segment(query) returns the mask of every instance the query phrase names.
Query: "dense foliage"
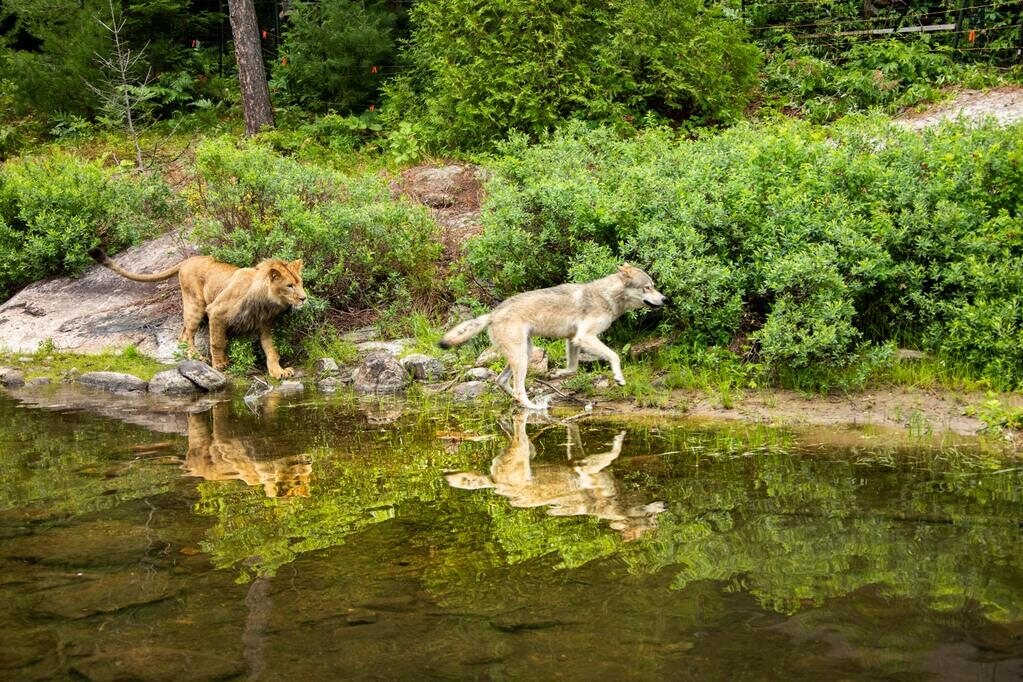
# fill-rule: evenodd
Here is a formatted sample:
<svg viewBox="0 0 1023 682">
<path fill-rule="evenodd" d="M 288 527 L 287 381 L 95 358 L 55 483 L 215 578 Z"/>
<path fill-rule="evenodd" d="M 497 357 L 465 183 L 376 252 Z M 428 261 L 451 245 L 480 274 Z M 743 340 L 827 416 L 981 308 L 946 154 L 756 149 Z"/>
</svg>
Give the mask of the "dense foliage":
<svg viewBox="0 0 1023 682">
<path fill-rule="evenodd" d="M 484 207 L 485 232 L 469 245 L 468 262 L 475 274 L 492 282 L 498 295 L 570 279 L 583 280 L 610 272 L 615 262 L 626 259 L 648 269 L 673 301 L 663 322 L 690 342 L 742 346 L 772 367 L 802 367 L 815 363 L 838 365 L 849 362 L 862 342 L 893 341 L 939 351 L 951 360 L 968 364 L 1002 387 L 1023 384 L 1023 211 L 1023 127 L 946 127 L 920 135 L 874 120 L 850 120 L 826 130 L 795 121 L 739 126 L 715 136 L 679 141 L 666 131 L 651 131 L 626 141 L 606 129 L 575 126 L 532 148 L 520 137 L 506 145 Z"/>
<path fill-rule="evenodd" d="M 195 236 L 202 247 L 217 258 L 244 267 L 266 257 L 304 258 L 307 289 L 320 300 L 340 309 L 357 309 L 425 298 L 437 285 L 435 266 L 441 251 L 435 224 L 425 208 L 392 198 L 385 180 L 375 175 L 349 176 L 327 168 L 305 164 L 276 152 L 259 141 L 240 143 L 226 137 L 203 142 L 196 151 L 197 184 L 191 198 L 195 222 Z"/>
<path fill-rule="evenodd" d="M 514 130 L 536 135 L 571 117 L 622 122 L 648 113 L 705 123 L 732 121 L 741 114 L 755 81 L 759 51 L 745 40 L 742 26 L 699 0 L 593 2 L 589 0 L 501 1 L 433 0 L 415 4 L 411 10 L 412 34 L 404 55 L 411 70 L 388 87 L 388 116 L 412 125 L 429 144 L 446 149 L 485 147 Z"/>
<path fill-rule="evenodd" d="M 367 3 L 348 0 L 323 0 L 319 2 L 296 2 L 289 16 L 290 23 L 282 48 L 281 66 L 274 71 L 288 99 L 309 109 L 321 111 L 333 108 L 343 111 L 362 109 L 371 102 L 384 78 L 384 66 L 393 63 L 395 50 L 394 24 L 398 18 L 385 0 Z"/>
<path fill-rule="evenodd" d="M 38 279 L 57 274 L 76 274 L 92 262 L 85 251 L 100 243 L 115 252 L 169 228 L 180 215 L 180 205 L 165 182 L 158 178 L 120 171 L 62 153 L 55 153 L 45 157 L 11 160 L 0 166 L 0 299 L 8 297 L 19 287 Z"/>
</svg>

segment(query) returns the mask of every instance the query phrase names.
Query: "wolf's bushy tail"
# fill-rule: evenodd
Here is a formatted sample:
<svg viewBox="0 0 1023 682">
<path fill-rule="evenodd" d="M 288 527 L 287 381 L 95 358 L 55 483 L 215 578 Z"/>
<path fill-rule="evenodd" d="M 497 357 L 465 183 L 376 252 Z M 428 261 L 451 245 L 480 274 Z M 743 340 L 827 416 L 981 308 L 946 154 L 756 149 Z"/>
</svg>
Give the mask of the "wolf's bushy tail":
<svg viewBox="0 0 1023 682">
<path fill-rule="evenodd" d="M 142 274 L 132 273 L 118 266 L 99 246 L 88 250 L 88 255 L 102 265 L 112 270 L 118 274 L 133 281 L 146 282 L 155 282 L 168 279 L 178 273 L 181 263 L 161 272 L 149 274 Z"/>
<path fill-rule="evenodd" d="M 490 325 L 491 319 L 490 313 L 485 315 L 469 320 L 458 325 L 446 333 L 438 344 L 442 349 L 446 349 L 460 345 L 484 331 Z"/>
</svg>

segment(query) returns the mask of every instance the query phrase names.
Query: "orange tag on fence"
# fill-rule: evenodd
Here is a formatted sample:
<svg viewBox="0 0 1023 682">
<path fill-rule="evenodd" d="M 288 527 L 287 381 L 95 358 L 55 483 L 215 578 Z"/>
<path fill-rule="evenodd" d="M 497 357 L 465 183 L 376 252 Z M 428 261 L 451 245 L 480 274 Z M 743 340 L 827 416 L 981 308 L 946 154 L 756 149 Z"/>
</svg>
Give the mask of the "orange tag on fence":
<svg viewBox="0 0 1023 682">
<path fill-rule="evenodd" d="M 972 44 L 973 43 L 975 42 L 976 36 L 976 31 L 975 29 L 971 29 L 968 34 L 968 42 Z"/>
<path fill-rule="evenodd" d="M 267 40 L 268 34 L 267 30 L 263 30 L 262 33 L 262 37 L 265 41 L 266 38 Z"/>
</svg>

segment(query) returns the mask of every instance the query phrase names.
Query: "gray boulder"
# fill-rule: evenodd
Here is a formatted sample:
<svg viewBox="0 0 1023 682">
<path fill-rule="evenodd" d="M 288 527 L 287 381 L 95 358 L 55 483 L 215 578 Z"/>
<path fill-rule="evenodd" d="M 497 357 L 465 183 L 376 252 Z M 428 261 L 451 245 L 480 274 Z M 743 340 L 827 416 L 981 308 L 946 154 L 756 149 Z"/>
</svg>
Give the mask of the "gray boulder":
<svg viewBox="0 0 1023 682">
<path fill-rule="evenodd" d="M 444 366 L 438 359 L 424 354 L 415 354 L 404 357 L 400 360 L 400 364 L 409 372 L 413 379 L 420 381 L 433 381 L 442 378 L 444 373 Z"/>
<path fill-rule="evenodd" d="M 452 392 L 455 400 L 462 401 L 470 401 L 478 398 L 487 392 L 491 388 L 489 383 L 482 381 L 469 381 L 457 385 L 453 387 Z"/>
<path fill-rule="evenodd" d="M 147 382 L 133 375 L 124 373 L 103 371 L 91 372 L 82 374 L 77 378 L 77 382 L 84 386 L 113 393 L 139 393 L 147 391 Z"/>
<path fill-rule="evenodd" d="M 18 388 L 24 386 L 25 382 L 23 373 L 18 369 L 10 367 L 0 367 L 0 385 L 9 388 Z"/>
<path fill-rule="evenodd" d="M 185 360 L 178 363 L 177 368 L 178 372 L 195 384 L 208 391 L 216 391 L 225 387 L 228 382 L 227 377 L 222 373 L 203 362 L 194 360 Z"/>
<path fill-rule="evenodd" d="M 181 295 L 176 277 L 157 283 L 132 282 L 99 265 L 84 270 L 80 277 L 63 277 L 48 279 L 29 285 L 5 302 L 0 303 L 0 346 L 14 353 L 34 353 L 42 343 L 51 342 L 56 349 L 84 353 L 97 353 L 109 348 L 122 348 L 133 344 L 142 354 L 170 363 L 177 349 L 182 324 Z M 127 270 L 137 272 L 154 272 L 167 268 L 195 252 L 177 233 L 169 233 L 114 256 L 116 261 Z"/>
<path fill-rule="evenodd" d="M 26 387 L 31 388 L 39 388 L 51 385 L 53 381 L 48 377 L 36 377 L 26 381 Z"/>
<path fill-rule="evenodd" d="M 180 373 L 177 369 L 172 369 L 161 372 L 153 376 L 149 383 L 149 393 L 164 395 L 187 395 L 196 393 L 200 390 L 198 386 Z"/>
<path fill-rule="evenodd" d="M 367 394 L 395 394 L 404 392 L 409 382 L 409 375 L 393 355 L 386 352 L 378 351 L 368 355 L 356 369 L 353 374 L 353 387 L 356 392 Z"/>
</svg>

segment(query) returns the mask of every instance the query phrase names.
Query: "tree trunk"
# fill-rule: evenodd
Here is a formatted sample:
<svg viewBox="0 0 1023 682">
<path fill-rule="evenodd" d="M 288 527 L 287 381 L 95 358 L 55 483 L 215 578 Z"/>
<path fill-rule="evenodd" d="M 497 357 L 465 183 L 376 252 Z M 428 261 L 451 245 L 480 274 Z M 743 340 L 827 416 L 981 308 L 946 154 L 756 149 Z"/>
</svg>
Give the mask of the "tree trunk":
<svg viewBox="0 0 1023 682">
<path fill-rule="evenodd" d="M 274 120 L 261 48 L 260 37 L 253 0 L 228 0 L 229 13 L 238 71 L 247 135 L 255 134 L 265 127 L 274 127 Z"/>
</svg>

